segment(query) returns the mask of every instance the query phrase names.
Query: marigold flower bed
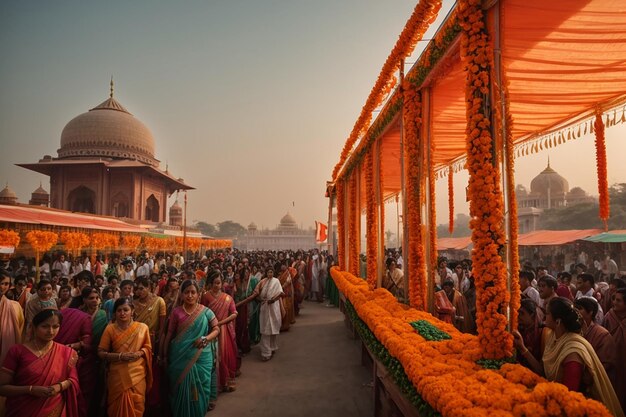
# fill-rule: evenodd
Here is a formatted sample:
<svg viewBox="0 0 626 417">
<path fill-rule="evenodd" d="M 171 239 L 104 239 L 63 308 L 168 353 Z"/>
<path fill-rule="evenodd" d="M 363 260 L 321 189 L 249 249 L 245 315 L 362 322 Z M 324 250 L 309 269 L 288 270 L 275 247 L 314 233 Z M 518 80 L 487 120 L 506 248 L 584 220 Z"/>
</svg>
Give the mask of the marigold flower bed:
<svg viewBox="0 0 626 417">
<path fill-rule="evenodd" d="M 610 417 L 609 411 L 599 402 L 585 398 L 582 394 L 568 391 L 564 385 L 549 382 L 520 365 L 505 363 L 497 370 L 489 370 L 478 364 L 482 353 L 477 337 L 459 332 L 454 326 L 439 320 L 427 313 L 410 308 L 400 303 L 385 289 L 370 290 L 367 282 L 335 267 L 331 269 L 331 274 L 338 288 L 351 303 L 359 317 L 392 358 L 397 360 L 403 371 L 416 390 L 417 397 L 406 396 L 427 416 L 438 412 L 443 416 L 528 416 L 603 416 Z M 424 320 L 451 336 L 450 340 L 428 341 L 417 333 L 410 323 Z M 419 407 L 416 398 L 423 399 L 434 411 L 423 405 Z M 389 369 L 394 374 L 400 374 L 399 370 Z"/>
</svg>

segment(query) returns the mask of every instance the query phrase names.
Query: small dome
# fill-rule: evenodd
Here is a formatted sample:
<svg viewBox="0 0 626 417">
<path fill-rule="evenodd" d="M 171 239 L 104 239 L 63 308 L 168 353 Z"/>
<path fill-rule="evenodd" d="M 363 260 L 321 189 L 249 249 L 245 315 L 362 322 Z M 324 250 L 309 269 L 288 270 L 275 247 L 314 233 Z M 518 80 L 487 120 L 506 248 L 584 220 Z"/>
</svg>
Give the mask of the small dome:
<svg viewBox="0 0 626 417">
<path fill-rule="evenodd" d="M 253 230 L 257 230 L 257 225 L 253 222 L 252 222 L 248 225 L 247 229 L 251 231 Z"/>
<path fill-rule="evenodd" d="M 170 211 L 170 215 L 174 214 L 178 214 L 182 215 L 182 208 L 179 204 L 177 199 L 170 208 L 169 213 Z"/>
<path fill-rule="evenodd" d="M 283 226 L 296 226 L 297 224 L 295 218 L 289 213 L 288 213 L 284 216 L 283 216 L 280 222 L 280 225 Z"/>
<path fill-rule="evenodd" d="M 0 191 L 0 198 L 5 199 L 12 199 L 17 200 L 17 196 L 15 192 L 10 188 L 8 184 L 7 184 L 4 189 Z"/>
<path fill-rule="evenodd" d="M 548 166 L 537 176 L 531 181 L 531 193 L 547 196 L 549 188 L 551 196 L 556 196 L 557 194 L 566 193 L 569 191 L 569 185 L 567 180 L 550 167 L 548 162 Z"/>
<path fill-rule="evenodd" d="M 36 190 L 32 192 L 32 195 L 38 195 L 47 196 L 50 194 L 44 189 L 43 188 L 41 184 L 40 185 Z"/>
<path fill-rule="evenodd" d="M 134 159 L 157 167 L 158 162 L 155 158 L 155 143 L 150 130 L 130 113 L 118 102 L 112 97 L 85 113 L 79 115 L 66 124 L 62 132 L 60 147 L 58 154 L 59 158 L 102 157 L 109 158 Z"/>
<path fill-rule="evenodd" d="M 574 187 L 570 190 L 569 195 L 569 196 L 574 197 L 586 197 L 587 195 L 587 194 L 582 188 L 578 187 Z"/>
</svg>

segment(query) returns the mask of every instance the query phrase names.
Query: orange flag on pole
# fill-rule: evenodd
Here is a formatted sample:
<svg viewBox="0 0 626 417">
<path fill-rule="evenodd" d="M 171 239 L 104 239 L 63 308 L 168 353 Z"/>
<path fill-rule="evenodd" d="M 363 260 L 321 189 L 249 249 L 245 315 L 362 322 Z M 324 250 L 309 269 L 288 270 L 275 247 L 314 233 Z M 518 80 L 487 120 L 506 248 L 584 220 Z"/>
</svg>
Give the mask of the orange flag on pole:
<svg viewBox="0 0 626 417">
<path fill-rule="evenodd" d="M 320 222 L 316 221 L 316 241 L 318 244 L 321 243 L 325 243 L 327 240 L 327 232 L 328 228 L 327 225 Z"/>
</svg>

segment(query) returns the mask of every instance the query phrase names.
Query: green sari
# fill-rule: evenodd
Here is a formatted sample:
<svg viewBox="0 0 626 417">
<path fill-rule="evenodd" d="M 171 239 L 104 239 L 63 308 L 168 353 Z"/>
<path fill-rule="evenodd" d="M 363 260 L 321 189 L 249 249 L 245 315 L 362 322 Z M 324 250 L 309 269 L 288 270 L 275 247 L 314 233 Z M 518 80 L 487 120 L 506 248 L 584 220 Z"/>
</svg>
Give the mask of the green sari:
<svg viewBox="0 0 626 417">
<path fill-rule="evenodd" d="M 251 346 L 259 343 L 261 339 L 260 328 L 260 303 L 255 299 L 248 304 L 248 327 L 249 339 Z M 254 290 L 260 281 L 258 277 L 251 275 L 249 279 L 250 281 L 249 287 Z M 246 296 L 249 296 L 254 291 L 250 291 L 250 293 Z"/>
<path fill-rule="evenodd" d="M 187 316 L 182 307 L 178 307 L 173 310 L 170 320 L 170 331 L 175 331 L 175 335 L 170 344 L 168 373 L 171 386 L 171 404 L 173 415 L 183 417 L 204 417 L 208 410 L 211 394 L 212 379 L 215 373 L 214 360 L 214 343 L 210 343 L 207 347 L 200 349 L 193 346 L 194 342 L 201 337 L 207 335 L 211 328 L 211 321 L 215 319 L 215 314 L 209 309 L 199 304 L 193 313 Z"/>
<path fill-rule="evenodd" d="M 96 313 L 92 317 L 92 346 L 98 346 L 100 342 L 101 337 L 108 323 L 106 312 L 102 309 L 98 309 Z"/>
</svg>

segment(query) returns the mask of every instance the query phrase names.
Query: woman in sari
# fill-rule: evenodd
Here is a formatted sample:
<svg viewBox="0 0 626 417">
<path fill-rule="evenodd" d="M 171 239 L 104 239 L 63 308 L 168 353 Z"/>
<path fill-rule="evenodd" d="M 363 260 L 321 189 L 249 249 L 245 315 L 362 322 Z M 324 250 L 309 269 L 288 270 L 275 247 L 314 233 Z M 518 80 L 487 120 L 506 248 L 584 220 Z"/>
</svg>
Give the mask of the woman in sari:
<svg viewBox="0 0 626 417">
<path fill-rule="evenodd" d="M 620 404 L 614 390 L 602 364 L 590 343 L 580 334 L 583 320 L 571 301 L 563 297 L 555 297 L 549 300 L 546 310 L 545 325 L 546 329 L 544 348 L 541 362 L 534 358 L 524 344 L 523 338 L 517 330 L 513 332 L 515 345 L 529 364 L 532 370 L 539 374 L 543 374 L 550 381 L 554 381 L 564 384 L 569 390 L 581 392 L 587 396 L 603 403 L 615 417 L 624 417 Z"/>
<path fill-rule="evenodd" d="M 249 310 L 251 306 L 247 304 L 239 304 L 239 302 L 245 299 L 252 294 L 258 282 L 250 273 L 250 269 L 245 265 L 243 269 L 237 272 L 236 288 L 235 297 L 236 306 L 238 315 L 237 316 L 235 328 L 236 328 L 236 343 L 241 353 L 249 353 L 251 349 L 251 345 L 249 327 L 250 314 Z"/>
<path fill-rule="evenodd" d="M 26 305 L 25 312 L 25 317 L 26 327 L 24 335 L 27 341 L 30 337 L 31 330 L 30 327 L 33 319 L 36 314 L 45 309 L 57 309 L 56 300 L 52 297 L 53 293 L 53 289 L 52 284 L 49 280 L 41 279 L 37 285 L 37 296 L 31 298 Z"/>
<path fill-rule="evenodd" d="M 102 393 L 104 389 L 104 384 L 105 374 L 103 365 L 97 355 L 97 350 L 103 333 L 108 323 L 105 311 L 100 308 L 101 300 L 100 295 L 97 289 L 92 287 L 87 287 L 82 290 L 81 297 L 83 304 L 77 308 L 91 316 L 92 336 L 92 348 L 87 362 L 93 362 L 89 365 L 92 369 L 91 375 L 96 377 L 96 381 L 89 387 L 92 392 L 91 399 L 88 403 L 88 416 L 95 416 L 100 415 L 104 406 Z"/>
<path fill-rule="evenodd" d="M 110 363 L 107 382 L 108 394 L 108 403 L 107 408 L 109 417 L 143 417 L 145 406 L 145 395 L 152 383 L 152 349 L 148 327 L 143 323 L 132 320 L 134 307 L 131 298 L 121 297 L 114 303 L 114 322 L 107 326 L 101 338 L 98 354 L 100 358 Z"/>
<path fill-rule="evenodd" d="M 31 324 L 33 331 L 33 338 L 24 344 L 12 346 L 5 358 L 0 372 L 0 395 L 7 397 L 7 417 L 78 417 L 77 399 L 79 394 L 78 379 L 76 367 L 77 353 L 72 349 L 53 341 L 61 325 L 62 317 L 58 310 L 46 309 L 35 315 Z"/>
<path fill-rule="evenodd" d="M 292 281 L 292 275 L 285 262 L 280 265 L 281 271 L 279 279 L 284 294 L 281 302 L 283 306 L 284 312 L 282 319 L 281 332 L 289 330 L 291 324 L 295 323 L 294 297 L 294 293 Z"/>
<path fill-rule="evenodd" d="M 222 277 L 220 272 L 216 270 L 209 275 L 206 286 L 210 289 L 203 295 L 201 303 L 211 309 L 217 317 L 220 328 L 220 333 L 218 342 L 219 352 L 218 373 L 217 373 L 220 392 L 233 392 L 236 388 L 235 379 L 237 371 L 237 358 L 238 354 L 236 342 L 235 325 L 235 320 L 238 314 L 232 297 L 222 291 Z"/>
<path fill-rule="evenodd" d="M 260 305 L 255 299 L 249 303 L 248 310 L 248 326 L 249 338 L 251 345 L 255 345 L 259 343 L 261 339 L 260 328 L 260 321 L 259 317 Z M 259 269 L 258 264 L 253 264 L 252 269 L 252 275 L 250 276 L 251 286 L 256 287 L 263 277 L 263 273 Z"/>
<path fill-rule="evenodd" d="M 166 305 L 164 300 L 160 297 L 153 294 L 151 290 L 150 279 L 145 276 L 136 279 L 135 300 L 134 299 L 136 321 L 146 324 L 149 328 L 151 343 L 154 348 L 153 357 L 158 357 L 158 353 L 159 342 L 164 331 L 164 326 L 166 315 Z M 153 361 L 153 381 L 152 388 L 148 391 L 146 403 L 148 407 L 155 407 L 159 405 L 161 388 L 161 368 L 158 362 Z"/>
<path fill-rule="evenodd" d="M 81 393 L 78 403 L 79 411 L 79 415 L 86 415 L 88 406 L 91 400 L 92 390 L 95 385 L 98 375 L 96 366 L 97 360 L 95 348 L 92 344 L 92 329 L 91 316 L 83 311 L 76 308 L 68 308 L 63 308 L 62 313 L 64 324 L 60 329 L 54 339 L 55 342 L 65 345 L 76 351 L 78 356 L 78 361 L 76 365 Z M 79 299 L 82 304 L 82 298 Z"/>
<path fill-rule="evenodd" d="M 199 288 L 195 280 L 188 280 L 183 283 L 182 290 L 183 305 L 175 308 L 172 312 L 161 358 L 162 363 L 168 363 L 168 374 L 170 378 L 171 392 L 170 399 L 173 415 L 183 417 L 202 417 L 216 406 L 211 400 L 212 388 L 212 377 L 215 373 L 215 340 L 220 332 L 217 319 L 211 310 L 198 303 L 199 297 Z"/>
<path fill-rule="evenodd" d="M 24 326 L 24 319 L 22 307 L 17 301 L 9 300 L 7 297 L 11 282 L 10 276 L 4 271 L 0 271 L 0 364 L 2 364 L 8 351 L 13 345 L 21 343 Z M 5 405 L 5 398 L 0 396 L 0 416 L 4 415 Z"/>
<path fill-rule="evenodd" d="M 266 273 L 266 278 L 262 279 L 256 287 L 252 295 L 239 303 L 244 304 L 258 298 L 260 305 L 260 325 L 261 339 L 260 344 L 262 361 L 266 361 L 270 360 L 278 349 L 277 337 L 280 332 L 282 312 L 280 298 L 283 296 L 282 287 L 279 280 L 274 277 L 274 270 L 269 266 Z"/>
</svg>

